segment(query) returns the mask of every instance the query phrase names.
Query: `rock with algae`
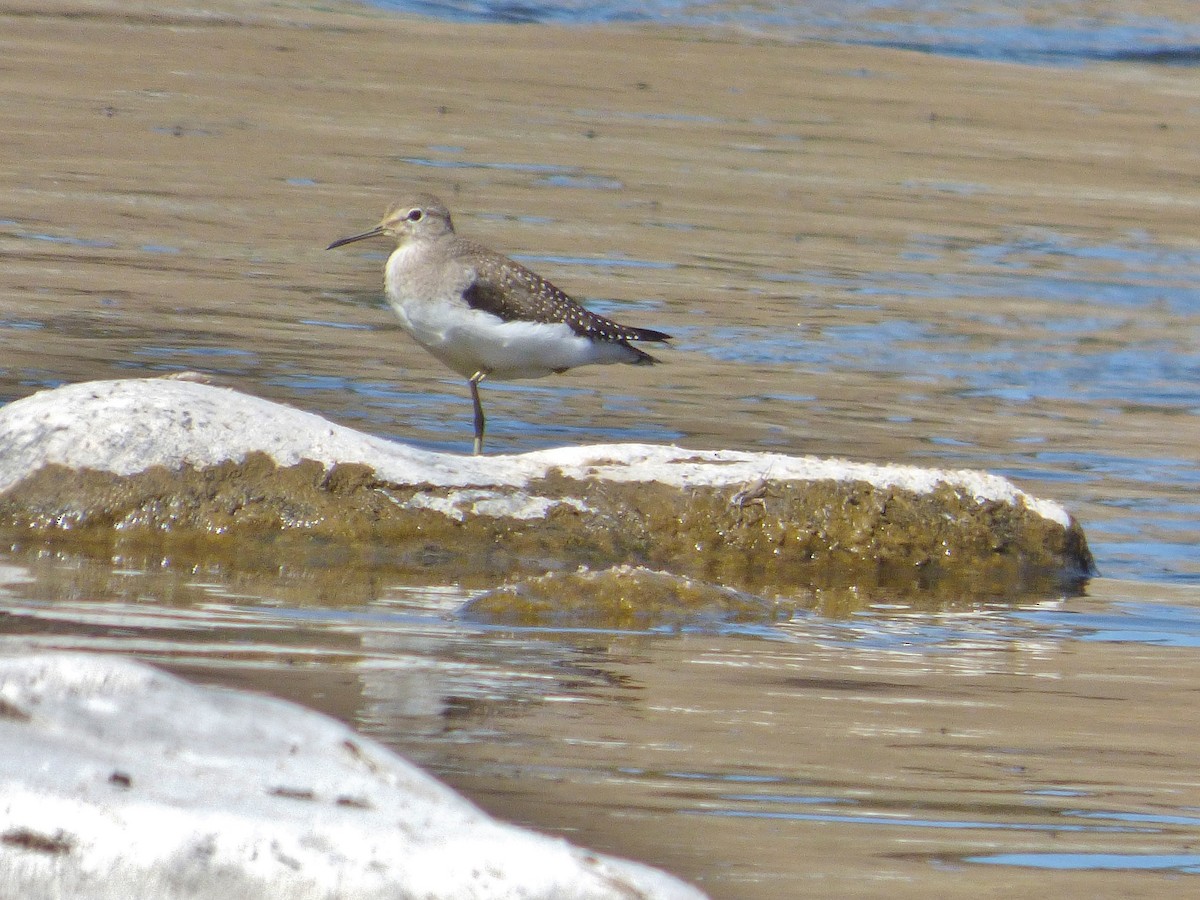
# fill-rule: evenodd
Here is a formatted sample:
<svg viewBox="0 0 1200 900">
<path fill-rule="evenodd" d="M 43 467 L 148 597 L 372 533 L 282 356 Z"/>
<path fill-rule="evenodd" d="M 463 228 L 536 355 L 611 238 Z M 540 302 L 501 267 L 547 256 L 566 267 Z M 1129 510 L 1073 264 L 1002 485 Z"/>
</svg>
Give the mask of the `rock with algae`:
<svg viewBox="0 0 1200 900">
<path fill-rule="evenodd" d="M 596 853 L 493 819 L 445 786 L 377 743 L 324 716 L 276 699 L 195 686 L 136 662 L 110 656 L 75 654 L 0 658 L 0 897 L 33 900 L 74 897 L 92 900 L 301 900 L 336 897 L 447 900 L 704 900 L 701 892 L 656 869 Z"/>
<path fill-rule="evenodd" d="M 716 628 L 729 624 L 768 624 L 787 617 L 794 611 L 788 604 L 775 602 L 742 591 L 640 567 L 621 566 L 599 571 L 554 572 L 520 581 L 487 592 L 469 601 L 460 612 L 460 616 L 470 621 L 522 627 L 563 627 L 623 630 Z"/>
<path fill-rule="evenodd" d="M 958 596 L 996 596 L 1051 589 L 1093 571 L 1082 528 L 1057 504 L 1032 497 L 998 476 L 972 471 L 948 471 L 749 452 L 707 451 L 637 444 L 576 447 L 505 456 L 471 457 L 425 451 L 355 432 L 308 413 L 234 391 L 183 380 L 141 379 L 77 384 L 33 395 L 0 409 L 0 526 L 95 540 L 218 537 L 269 543 L 279 553 L 297 545 L 289 535 L 369 549 L 397 565 L 477 583 L 547 571 L 637 565 L 745 589 L 854 586 Z"/>
</svg>

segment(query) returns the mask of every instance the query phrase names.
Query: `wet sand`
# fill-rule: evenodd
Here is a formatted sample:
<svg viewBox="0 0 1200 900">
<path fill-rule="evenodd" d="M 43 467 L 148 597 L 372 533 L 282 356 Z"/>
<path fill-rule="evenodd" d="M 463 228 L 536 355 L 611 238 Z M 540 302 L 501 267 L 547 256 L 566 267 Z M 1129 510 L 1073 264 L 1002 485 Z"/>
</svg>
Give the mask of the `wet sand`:
<svg viewBox="0 0 1200 900">
<path fill-rule="evenodd" d="M 5 304 L 36 293 L 38 313 L 68 315 L 84 332 L 145 328 L 164 334 L 199 332 L 237 347 L 280 342 L 311 370 L 321 370 L 309 354 L 358 352 L 396 362 L 396 335 L 354 333 L 344 348 L 328 347 L 329 335 L 255 333 L 257 318 L 273 323 L 285 303 L 298 319 L 351 312 L 328 305 L 334 291 L 377 292 L 379 265 L 322 249 L 329 238 L 373 222 L 402 184 L 422 183 L 447 195 L 465 229 L 513 252 L 563 256 L 618 252 L 678 268 L 613 273 L 572 285 L 584 296 L 616 296 L 662 303 L 649 318 L 679 331 L 694 315 L 721 312 L 725 324 L 795 317 L 781 297 L 749 296 L 737 270 L 775 261 L 784 243 L 798 265 L 869 270 L 921 228 L 969 242 L 987 229 L 1024 223 L 1094 232 L 1152 227 L 1159 241 L 1192 246 L 1196 200 L 1178 189 L 1192 167 L 1197 127 L 1190 113 L 1196 76 L 1186 69 L 1053 71 L 954 61 L 881 50 L 700 41 L 694 35 L 452 25 L 387 17 L 351 6 L 341 15 L 278 7 L 233 7 L 230 15 L 116 13 L 97 3 L 88 15 L 6 15 L 5 189 L 11 193 Z M 559 166 L 598 178 L 620 178 L 621 190 L 549 190 L 521 166 Z M 97 377 L 112 359 L 76 352 L 78 377 Z M 677 354 L 669 368 L 634 375 L 688 381 L 687 355 Z M 463 146 L 439 167 L 402 162 L 431 157 L 434 146 Z M 33 244 L 13 234 L 27 228 L 69 243 Z M 994 222 L 981 222 L 974 186 L 986 194 Z M 426 366 L 420 355 L 404 353 L 404 367 Z"/>
<path fill-rule="evenodd" d="M 1148 457 L 1193 460 L 1196 418 L 1168 415 L 1158 406 L 1063 397 L 1012 404 L 847 365 L 835 379 L 815 366 L 721 353 L 744 335 L 867 332 L 902 317 L 962 325 L 924 295 L 848 291 L 839 275 L 878 274 L 882 284 L 970 269 L 975 249 L 1002 245 L 1024 228 L 1072 233 L 1104 245 L 1148 232 L 1157 247 L 1195 254 L 1199 73 L 1193 69 L 1093 66 L 1081 71 L 957 61 L 879 49 L 783 44 L 717 32 L 457 26 L 380 14 L 366 6 L 22 2 L 0 8 L 0 397 L 12 400 L 47 384 L 202 368 L 237 388 L 314 410 L 357 427 L 424 442 L 470 441 L 466 391 L 403 337 L 377 299 L 383 248 L 325 253 L 328 241 L 372 226 L 400 186 L 415 183 L 443 194 L 462 231 L 515 255 L 617 318 L 678 335 L 667 366 L 566 375 L 554 388 L 488 393 L 498 448 L 525 449 L 585 436 L 918 462 L 932 455 L 931 434 L 974 448 L 955 458 L 984 465 L 1020 440 L 1043 439 L 1049 451 L 1104 456 L 1135 445 Z M 391 640 L 362 627 L 268 627 L 233 665 L 227 649 L 245 637 L 245 611 L 218 614 L 193 581 L 264 604 L 286 597 L 300 608 L 346 601 L 336 564 L 304 573 L 274 571 L 270 560 L 241 560 L 232 575 L 153 570 L 128 594 L 121 559 L 60 574 L 27 590 L 56 604 L 80 597 L 114 604 L 82 626 L 67 611 L 39 639 L 174 659 L 179 668 L 250 684 L 326 708 L 391 740 L 493 811 L 696 878 L 715 898 L 791 896 L 1008 897 L 1050 889 L 1056 897 L 1163 896 L 1181 875 L 962 864 L 962 856 L 1053 849 L 1122 853 L 1194 853 L 1195 831 L 1185 823 L 1152 834 L 1011 830 L 1012 821 L 1079 822 L 1071 808 L 1115 811 L 1101 823 L 1130 825 L 1130 816 L 1195 817 L 1195 729 L 1180 715 L 1190 706 L 1189 649 L 1063 641 L 1034 634 L 942 655 L 865 648 L 851 651 L 818 630 L 774 655 L 769 642 L 692 636 L 678 643 L 635 638 L 584 640 L 538 670 L 559 676 L 568 702 L 539 704 L 544 684 L 498 702 L 453 694 L 423 724 L 447 729 L 436 741 L 406 734 L 388 718 L 404 685 L 382 660 Z M 811 786 L 782 785 L 788 813 L 805 812 L 808 792 L 836 814 L 844 800 L 883 818 L 928 804 L 932 821 L 993 820 L 996 830 L 818 822 L 704 813 L 708 807 L 767 810 L 728 798 L 758 771 Z M 954 297 L 954 313 L 974 323 L 960 340 L 984 355 L 995 338 L 1054 341 L 1056 324 L 1087 320 L 1084 304 Z M 1050 496 L 1068 503 L 1086 529 L 1142 502 L 1189 499 L 1188 485 L 1062 480 Z M 1195 321 L 1164 303 L 1100 325 L 1077 348 L 1189 341 Z M 156 621 L 144 643 L 128 641 L 121 603 L 152 597 L 189 609 L 213 644 L 188 650 L 191 624 L 176 632 Z M 457 652 L 525 672 L 527 650 L 473 635 Z M 818 269 L 830 277 L 821 291 L 799 274 Z M 460 743 L 455 723 L 476 717 Z"/>
</svg>

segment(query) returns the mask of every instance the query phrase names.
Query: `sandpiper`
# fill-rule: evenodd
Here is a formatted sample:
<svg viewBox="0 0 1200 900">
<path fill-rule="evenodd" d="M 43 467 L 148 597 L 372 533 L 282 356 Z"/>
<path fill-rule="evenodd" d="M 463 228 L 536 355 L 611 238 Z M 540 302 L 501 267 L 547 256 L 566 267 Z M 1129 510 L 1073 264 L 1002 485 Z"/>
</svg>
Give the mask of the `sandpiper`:
<svg viewBox="0 0 1200 900">
<path fill-rule="evenodd" d="M 503 380 L 541 377 L 587 364 L 652 364 L 660 361 L 629 341 L 666 342 L 670 336 L 660 331 L 624 326 L 585 309 L 554 285 L 518 263 L 455 233 L 448 208 L 432 194 L 416 193 L 393 205 L 378 225 L 369 231 L 334 241 L 327 250 L 370 238 L 388 236 L 398 244 L 385 265 L 385 286 L 388 299 L 404 330 L 432 355 L 467 379 L 474 406 L 474 454 L 482 454 L 485 422 L 477 385 L 486 378 Z"/>
</svg>

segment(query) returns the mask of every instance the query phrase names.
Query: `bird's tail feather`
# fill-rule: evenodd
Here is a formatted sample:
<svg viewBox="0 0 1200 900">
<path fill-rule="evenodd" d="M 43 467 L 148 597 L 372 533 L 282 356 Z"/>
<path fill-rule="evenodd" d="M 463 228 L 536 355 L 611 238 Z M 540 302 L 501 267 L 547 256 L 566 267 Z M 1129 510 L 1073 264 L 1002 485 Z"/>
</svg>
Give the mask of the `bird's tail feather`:
<svg viewBox="0 0 1200 900">
<path fill-rule="evenodd" d="M 656 330 L 643 328 L 639 328 L 624 326 L 624 339 L 629 340 L 660 342 L 664 342 L 671 339 L 671 335 Z"/>
<path fill-rule="evenodd" d="M 636 357 L 630 361 L 631 364 L 638 365 L 649 365 L 660 364 L 662 360 L 632 345 L 626 344 L 625 346 L 636 354 Z"/>
</svg>

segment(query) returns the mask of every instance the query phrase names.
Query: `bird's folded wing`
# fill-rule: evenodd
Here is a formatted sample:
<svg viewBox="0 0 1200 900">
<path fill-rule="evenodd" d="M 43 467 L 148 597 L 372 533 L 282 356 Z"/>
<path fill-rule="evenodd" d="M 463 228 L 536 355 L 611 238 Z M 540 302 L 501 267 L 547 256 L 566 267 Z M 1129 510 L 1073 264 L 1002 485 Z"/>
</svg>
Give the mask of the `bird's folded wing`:
<svg viewBox="0 0 1200 900">
<path fill-rule="evenodd" d="M 665 341 L 670 336 L 658 331 L 625 326 L 587 310 L 554 285 L 530 270 L 508 259 L 488 272 L 476 271 L 475 277 L 463 293 L 470 307 L 488 312 L 506 321 L 520 320 L 544 323 L 565 323 L 578 335 L 596 340 L 623 342 L 631 340 Z"/>
</svg>

